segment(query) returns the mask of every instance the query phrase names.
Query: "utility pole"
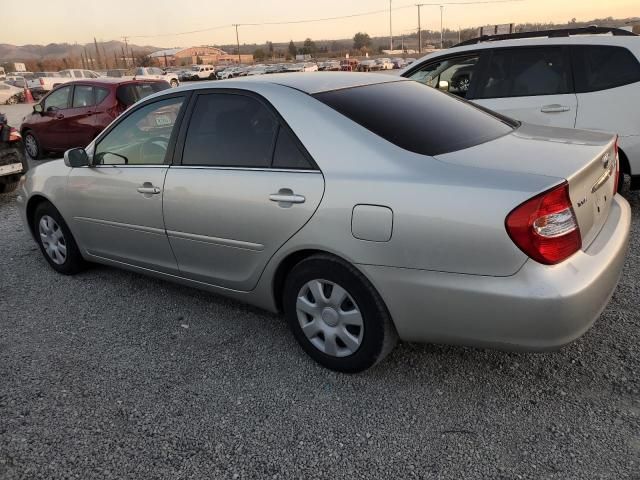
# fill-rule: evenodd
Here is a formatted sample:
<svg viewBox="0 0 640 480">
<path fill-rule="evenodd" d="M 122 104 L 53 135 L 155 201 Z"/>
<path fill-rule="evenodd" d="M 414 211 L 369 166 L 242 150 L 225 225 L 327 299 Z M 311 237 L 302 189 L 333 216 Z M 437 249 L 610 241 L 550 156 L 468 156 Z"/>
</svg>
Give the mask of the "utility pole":
<svg viewBox="0 0 640 480">
<path fill-rule="evenodd" d="M 390 35 L 390 51 L 393 51 L 393 44 L 392 25 L 392 0 L 389 0 L 389 15 Z"/>
<path fill-rule="evenodd" d="M 238 60 L 238 64 L 242 63 L 241 62 L 240 49 L 239 37 L 238 30 L 239 24 L 232 24 L 235 26 L 236 34 L 237 46 Z"/>
<path fill-rule="evenodd" d="M 125 46 L 124 53 L 125 51 L 127 55 L 128 53 L 128 41 L 129 37 L 125 36 L 122 37 L 122 38 L 125 44 Z M 127 62 L 126 55 L 123 55 L 124 67 L 125 68 L 127 68 Z"/>
<path fill-rule="evenodd" d="M 422 54 L 422 43 L 421 24 L 421 20 L 420 11 L 422 4 L 416 4 L 416 5 L 418 9 L 418 52 Z"/>
<path fill-rule="evenodd" d="M 444 6 L 442 5 L 440 5 L 441 21 L 441 37 L 440 48 L 443 49 L 443 42 L 444 38 L 443 33 L 443 12 Z"/>
</svg>

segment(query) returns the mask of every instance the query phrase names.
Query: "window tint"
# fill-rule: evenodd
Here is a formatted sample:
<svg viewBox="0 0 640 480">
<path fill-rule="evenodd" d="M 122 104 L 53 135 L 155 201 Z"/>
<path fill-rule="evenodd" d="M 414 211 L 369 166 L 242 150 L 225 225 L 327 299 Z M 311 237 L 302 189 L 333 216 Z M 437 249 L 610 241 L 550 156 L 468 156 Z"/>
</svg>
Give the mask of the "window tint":
<svg viewBox="0 0 640 480">
<path fill-rule="evenodd" d="M 164 100 L 149 104 L 137 110 L 125 118 L 112 129 L 99 143 L 96 148 L 94 158 L 96 164 L 113 164 L 144 165 L 163 164 L 173 130 L 184 98 L 179 97 Z"/>
<path fill-rule="evenodd" d="M 242 95 L 226 94 L 199 95 L 190 123 L 185 143 L 182 163 L 186 165 L 201 165 L 243 167 L 270 167 L 273 150 L 274 139 L 278 124 L 273 115 L 256 99 Z"/>
<path fill-rule="evenodd" d="M 491 98 L 562 94 L 570 93 L 570 68 L 566 61 L 562 48 L 558 47 L 544 48 L 518 48 L 493 51 L 484 76 L 475 96 L 477 98 Z"/>
<path fill-rule="evenodd" d="M 305 156 L 298 147 L 291 134 L 287 129 L 280 126 L 273 160 L 273 168 L 296 169 L 309 169 L 313 168 Z"/>
<path fill-rule="evenodd" d="M 96 103 L 97 106 L 101 103 L 106 99 L 110 92 L 108 89 L 99 87 L 95 87 Z"/>
<path fill-rule="evenodd" d="M 623 47 L 607 46 L 575 46 L 572 51 L 572 55 L 574 64 L 576 93 L 582 93 L 618 87 L 640 81 L 640 64 L 635 56 L 630 51 Z"/>
<path fill-rule="evenodd" d="M 117 99 L 126 106 L 130 106 L 139 100 L 151 94 L 170 88 L 169 83 L 157 81 L 159 82 L 137 83 L 131 83 L 119 86 L 116 92 Z"/>
<path fill-rule="evenodd" d="M 496 138 L 511 132 L 516 123 L 510 124 L 465 102 L 414 81 L 399 81 L 340 90 L 316 94 L 316 98 L 372 132 L 402 148 L 422 155 L 438 155 L 470 147 Z"/>
<path fill-rule="evenodd" d="M 475 73 L 479 57 L 476 55 L 466 56 L 443 59 L 434 63 L 427 64 L 421 69 L 411 74 L 409 78 L 420 82 L 435 88 L 440 88 L 461 97 L 465 98 L 475 78 Z M 440 82 L 448 82 L 446 88 L 440 86 Z"/>
<path fill-rule="evenodd" d="M 45 101 L 44 110 L 47 111 L 50 109 L 65 109 L 69 107 L 69 99 L 71 91 L 71 86 L 66 86 L 53 91 L 46 97 Z"/>
<path fill-rule="evenodd" d="M 94 98 L 93 87 L 89 86 L 81 85 L 76 85 L 74 90 L 72 108 L 78 108 L 90 106 L 94 105 Z"/>
</svg>

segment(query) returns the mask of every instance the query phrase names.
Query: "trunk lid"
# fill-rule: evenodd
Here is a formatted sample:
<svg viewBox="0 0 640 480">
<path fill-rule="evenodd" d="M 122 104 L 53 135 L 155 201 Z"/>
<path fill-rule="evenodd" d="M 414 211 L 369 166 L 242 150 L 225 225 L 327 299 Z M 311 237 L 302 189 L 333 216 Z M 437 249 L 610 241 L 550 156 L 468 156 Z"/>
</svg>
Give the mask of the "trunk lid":
<svg viewBox="0 0 640 480">
<path fill-rule="evenodd" d="M 524 124 L 511 134 L 483 144 L 463 150 L 434 157 L 443 162 L 511 172 L 526 173 L 549 176 L 558 180 L 565 179 L 569 185 L 569 193 L 581 232 L 583 249 L 588 247 L 597 235 L 608 217 L 616 187 L 616 165 L 617 161 L 615 149 L 616 136 L 611 134 Z"/>
</svg>

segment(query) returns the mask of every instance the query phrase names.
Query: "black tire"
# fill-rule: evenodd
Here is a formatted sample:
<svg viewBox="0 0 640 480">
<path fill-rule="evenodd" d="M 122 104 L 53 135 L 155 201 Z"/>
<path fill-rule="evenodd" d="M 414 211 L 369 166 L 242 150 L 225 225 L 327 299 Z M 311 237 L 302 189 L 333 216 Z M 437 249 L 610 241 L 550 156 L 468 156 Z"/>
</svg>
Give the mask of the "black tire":
<svg viewBox="0 0 640 480">
<path fill-rule="evenodd" d="M 174 88 L 178 86 L 178 81 L 174 79 L 172 79 L 170 83 L 171 87 Z"/>
<path fill-rule="evenodd" d="M 39 141 L 36 136 L 32 131 L 29 130 L 23 133 L 23 142 L 25 146 L 25 150 L 30 157 L 35 160 L 41 160 L 44 156 L 44 152 Z"/>
<path fill-rule="evenodd" d="M 332 370 L 348 373 L 362 372 L 380 362 L 393 348 L 397 342 L 397 334 L 389 313 L 382 299 L 368 280 L 352 266 L 338 258 L 328 255 L 314 255 L 303 260 L 293 267 L 286 279 L 283 294 L 283 308 L 289 326 L 295 338 L 308 355 L 320 364 Z M 354 353 L 341 357 L 329 355 L 318 349 L 305 335 L 299 322 L 296 305 L 300 291 L 307 283 L 316 279 L 320 279 L 335 283 L 345 289 L 360 310 L 364 331 L 360 345 Z"/>
<path fill-rule="evenodd" d="M 52 268 L 59 273 L 66 275 L 72 275 L 83 271 L 87 265 L 81 254 L 77 245 L 66 223 L 61 215 L 53 205 L 47 201 L 37 206 L 33 219 L 33 227 L 34 235 L 43 255 Z M 57 224 L 62 233 L 66 247 L 66 259 L 61 263 L 55 263 L 46 251 L 42 238 L 39 232 L 39 224 L 44 215 L 51 217 Z"/>
</svg>

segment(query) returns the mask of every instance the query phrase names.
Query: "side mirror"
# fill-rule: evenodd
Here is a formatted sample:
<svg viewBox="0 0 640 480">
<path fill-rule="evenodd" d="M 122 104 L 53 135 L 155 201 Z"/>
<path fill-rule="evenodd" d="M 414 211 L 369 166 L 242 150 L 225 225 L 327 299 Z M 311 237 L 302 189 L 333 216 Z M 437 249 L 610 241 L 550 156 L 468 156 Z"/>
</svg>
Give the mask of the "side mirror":
<svg viewBox="0 0 640 480">
<path fill-rule="evenodd" d="M 450 85 L 448 81 L 439 81 L 438 85 L 438 89 L 444 91 L 449 91 L 449 87 Z"/>
<path fill-rule="evenodd" d="M 127 157 L 115 153 L 109 152 L 101 152 L 96 155 L 94 159 L 95 161 L 94 163 L 98 165 L 127 165 L 128 161 Z"/>
<path fill-rule="evenodd" d="M 85 166 L 89 166 L 90 161 L 88 156 L 84 148 L 72 148 L 74 149 L 67 150 L 64 155 L 64 161 L 65 165 L 72 168 L 76 168 Z"/>
<path fill-rule="evenodd" d="M 42 114 L 41 113 L 43 112 L 43 108 L 42 104 L 38 103 L 33 106 L 33 108 L 34 112 Z"/>
</svg>

